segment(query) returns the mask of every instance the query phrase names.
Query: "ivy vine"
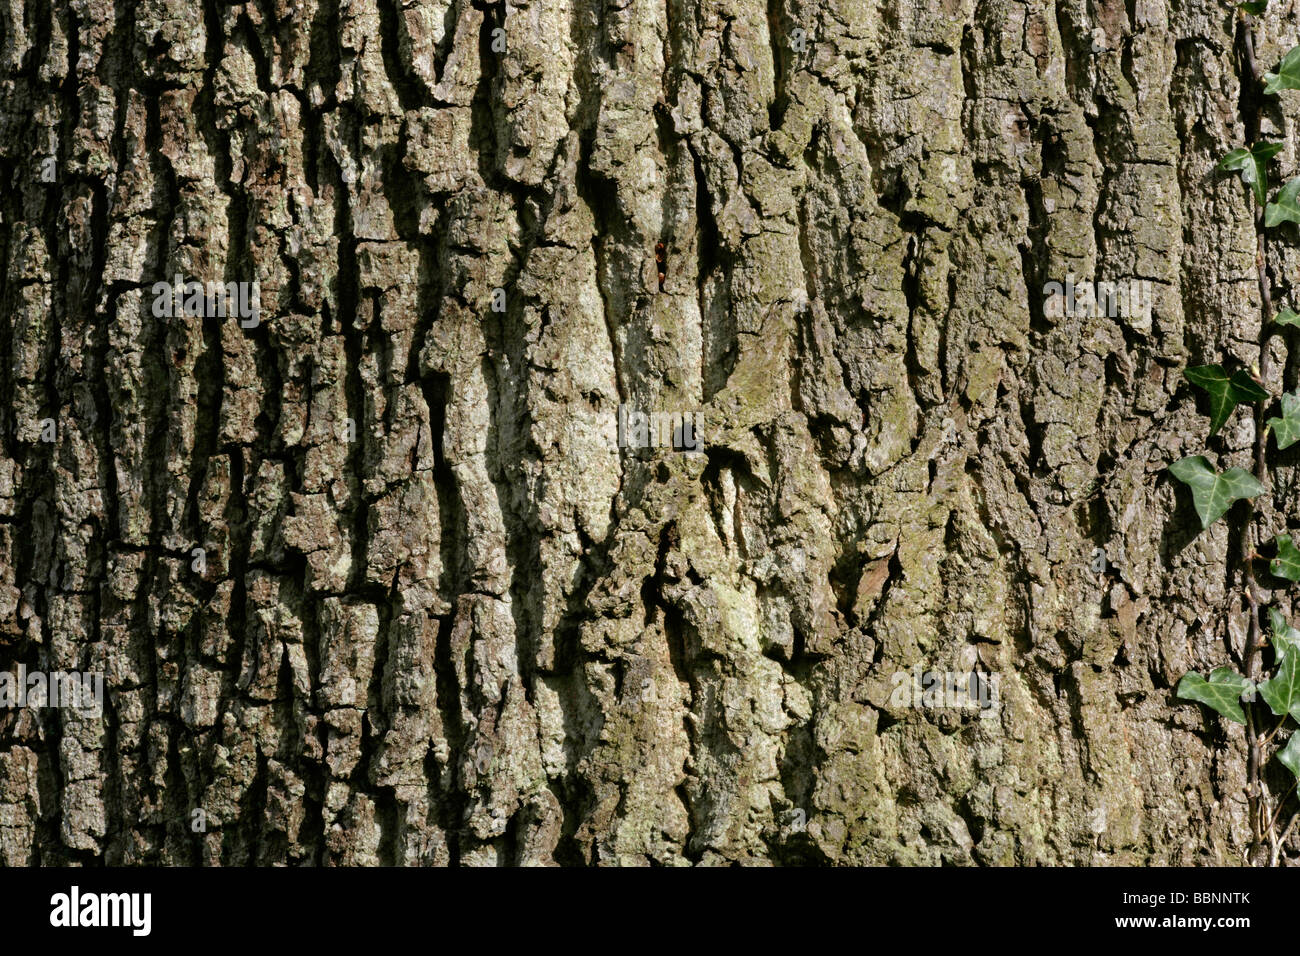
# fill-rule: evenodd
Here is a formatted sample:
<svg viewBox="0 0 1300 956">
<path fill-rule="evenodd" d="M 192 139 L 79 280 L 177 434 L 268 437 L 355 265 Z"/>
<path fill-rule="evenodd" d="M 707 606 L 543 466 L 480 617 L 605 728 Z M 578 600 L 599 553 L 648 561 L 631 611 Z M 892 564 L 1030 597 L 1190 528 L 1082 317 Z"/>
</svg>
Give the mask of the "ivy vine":
<svg viewBox="0 0 1300 956">
<path fill-rule="evenodd" d="M 1300 315 L 1288 307 L 1273 315 L 1268 249 L 1269 232 L 1287 223 L 1300 223 L 1300 175 L 1279 187 L 1273 198 L 1269 170 L 1283 144 L 1261 139 L 1260 119 L 1264 98 L 1300 88 L 1300 45 L 1288 52 L 1273 73 L 1261 71 L 1255 53 L 1255 17 L 1266 11 L 1268 0 L 1238 3 L 1238 43 L 1246 75 L 1242 101 L 1248 146 L 1232 150 L 1218 165 L 1219 171 L 1237 173 L 1254 198 L 1258 280 L 1263 317 L 1259 345 L 1259 367 L 1228 370 L 1220 365 L 1189 367 L 1184 372 L 1185 379 L 1208 396 L 1211 436 L 1220 430 L 1240 404 L 1253 408 L 1256 439 L 1253 470 L 1234 467 L 1219 473 L 1203 455 L 1188 456 L 1168 467 L 1173 477 L 1189 487 L 1203 530 L 1224 517 L 1238 500 L 1246 502 L 1239 546 L 1245 559 L 1245 592 L 1250 611 L 1241 674 L 1229 667 L 1218 667 L 1205 676 L 1193 670 L 1182 677 L 1175 691 L 1178 697 L 1203 704 L 1229 720 L 1245 726 L 1247 742 L 1248 804 L 1251 832 L 1248 863 L 1277 865 L 1280 850 L 1300 818 L 1300 811 L 1294 813 L 1279 833 L 1282 811 L 1300 783 L 1300 731 L 1290 732 L 1284 745 L 1274 743 L 1290 721 L 1300 724 L 1300 633 L 1277 608 L 1267 608 L 1269 641 L 1262 640 L 1262 609 L 1254 565 L 1262 559 L 1251 542 L 1257 498 L 1268 490 L 1267 447 L 1270 433 L 1279 452 L 1300 440 L 1300 389 L 1277 396 L 1277 415 L 1264 419 L 1274 397 L 1264 384 L 1270 377 L 1268 342 L 1278 327 L 1300 326 Z M 1270 574 L 1292 582 L 1300 582 L 1300 552 L 1289 533 L 1274 534 Z M 1262 767 L 1274 757 L 1296 780 L 1275 804 L 1262 780 Z M 1266 669 L 1262 652 L 1271 649 L 1273 664 Z"/>
</svg>

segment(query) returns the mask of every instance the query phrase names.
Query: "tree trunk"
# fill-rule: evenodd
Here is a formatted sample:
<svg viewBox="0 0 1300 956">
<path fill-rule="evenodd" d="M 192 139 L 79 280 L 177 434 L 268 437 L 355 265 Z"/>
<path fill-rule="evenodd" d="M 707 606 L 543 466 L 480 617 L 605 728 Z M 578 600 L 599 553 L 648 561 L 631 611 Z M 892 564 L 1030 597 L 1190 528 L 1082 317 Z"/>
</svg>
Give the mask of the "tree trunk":
<svg viewBox="0 0 1300 956">
<path fill-rule="evenodd" d="M 1182 673 L 1241 661 L 1245 636 L 1238 512 L 1204 532 L 1168 463 L 1206 449 L 1206 417 L 1180 375 L 1183 365 L 1259 358 L 1254 219 L 1240 182 L 1212 169 L 1243 138 L 1233 10 L 1214 1 L 900 0 L 255 0 L 10 0 L 0 6 L 0 171 L 0 665 L 103 674 L 103 713 L 28 706 L 0 710 L 0 864 L 553 864 L 558 863 L 1239 864 L 1248 841 L 1245 731 L 1172 695 Z M 1053 308 L 1046 284 L 1147 280 L 1149 317 Z M 980 670 L 995 694 L 986 708 L 914 705 L 915 675 Z M 1285 457 L 1257 524 L 1282 530 L 1299 505 Z M 1277 0 L 1260 25 L 1260 60 L 1273 65 L 1287 46 L 1292 2 Z M 1254 422 L 1239 412 L 1215 441 L 1220 463 L 1250 466 Z M 232 283 L 261 302 L 251 317 L 215 286 L 188 311 L 189 283 Z M 1265 130 L 1291 143 L 1296 101 L 1272 102 Z M 1274 392 L 1298 372 L 1278 340 Z M 1278 247 L 1277 276 L 1296 274 L 1296 250 Z"/>
</svg>

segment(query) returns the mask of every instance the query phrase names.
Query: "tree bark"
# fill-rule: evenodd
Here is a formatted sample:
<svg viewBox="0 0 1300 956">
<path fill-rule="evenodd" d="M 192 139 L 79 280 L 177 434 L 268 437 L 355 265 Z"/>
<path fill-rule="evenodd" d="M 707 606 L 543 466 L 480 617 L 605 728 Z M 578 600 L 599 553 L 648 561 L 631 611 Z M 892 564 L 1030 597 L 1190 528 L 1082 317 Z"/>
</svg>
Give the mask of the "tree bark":
<svg viewBox="0 0 1300 956">
<path fill-rule="evenodd" d="M 1243 665 L 1247 624 L 1241 509 L 1202 533 L 1187 493 L 1164 469 L 1191 453 L 1250 469 L 1257 425 L 1244 409 L 1212 440 L 1183 366 L 1262 358 L 1254 215 L 1241 183 L 1213 168 L 1245 136 L 1234 11 L 1211 0 L 878 0 L 253 0 L 6 0 L 0 22 L 0 665 L 103 673 L 103 715 L 36 707 L 0 709 L 0 864 L 1078 864 L 1240 864 L 1250 840 L 1245 730 L 1172 695 L 1186 670 Z M 894 674 L 988 671 L 999 696 L 994 713 L 898 704 Z M 158 315 L 156 285 L 184 281 L 258 284 L 257 324 L 229 315 Z M 1061 313 L 1045 305 L 1045 284 L 1147 280 L 1151 318 Z M 698 413 L 700 450 L 620 447 L 620 415 Z M 1280 455 L 1244 536 L 1258 544 L 1299 512 L 1294 455 Z M 1259 62 L 1272 65 L 1293 42 L 1294 0 L 1276 0 L 1257 26 Z M 1269 98 L 1261 123 L 1295 171 L 1297 101 Z M 1272 301 L 1285 304 L 1300 261 L 1288 233 L 1273 246 Z M 1292 340 L 1273 339 L 1268 387 L 1296 387 Z"/>
</svg>

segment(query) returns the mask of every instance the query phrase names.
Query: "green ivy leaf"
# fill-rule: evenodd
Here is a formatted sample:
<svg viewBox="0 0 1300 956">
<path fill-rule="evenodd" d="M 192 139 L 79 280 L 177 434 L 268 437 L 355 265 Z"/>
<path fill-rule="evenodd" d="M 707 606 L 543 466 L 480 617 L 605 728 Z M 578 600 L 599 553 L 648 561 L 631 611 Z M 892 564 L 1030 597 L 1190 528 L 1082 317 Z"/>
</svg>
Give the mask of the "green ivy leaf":
<svg viewBox="0 0 1300 956">
<path fill-rule="evenodd" d="M 1278 450 L 1284 450 L 1300 439 L 1300 388 L 1292 393 L 1284 393 L 1281 397 L 1281 417 L 1268 418 L 1266 426 L 1274 432 Z"/>
<path fill-rule="evenodd" d="M 1266 85 L 1264 92 L 1269 95 L 1276 94 L 1283 90 L 1291 90 L 1300 89 L 1300 45 L 1287 53 L 1282 60 L 1277 73 L 1265 73 L 1264 78 Z"/>
<path fill-rule="evenodd" d="M 1251 150 L 1244 148 L 1237 148 L 1226 154 L 1219 164 L 1218 169 L 1222 171 L 1239 171 L 1243 181 L 1249 185 L 1255 181 L 1257 171 L 1253 158 Z"/>
<path fill-rule="evenodd" d="M 1171 465 L 1169 471 L 1179 480 L 1191 488 L 1194 505 L 1205 529 L 1224 514 L 1236 500 L 1255 497 L 1265 490 L 1262 484 L 1251 474 L 1240 468 L 1232 468 L 1221 474 L 1216 474 L 1208 461 L 1202 456 L 1189 456 Z"/>
<path fill-rule="evenodd" d="M 1265 211 L 1265 224 L 1267 228 L 1272 228 L 1284 222 L 1295 222 L 1300 223 L 1300 176 L 1287 183 L 1278 193 L 1277 202 L 1267 204 Z"/>
<path fill-rule="evenodd" d="M 1265 401 L 1271 397 L 1269 392 L 1245 369 L 1239 369 L 1231 378 L 1230 383 L 1232 395 L 1238 403 L 1253 403 L 1261 401 Z"/>
<path fill-rule="evenodd" d="M 1288 307 L 1284 307 L 1274 320 L 1278 325 L 1289 325 L 1296 326 L 1300 325 L 1300 315 Z"/>
<path fill-rule="evenodd" d="M 1253 16 L 1257 16 L 1261 15 L 1266 11 L 1268 4 L 1268 0 L 1248 0 L 1237 5 L 1239 9 Z"/>
<path fill-rule="evenodd" d="M 1207 392 L 1210 400 L 1211 426 L 1210 435 L 1216 433 L 1228 419 L 1237 404 L 1266 400 L 1270 396 L 1243 368 L 1229 377 L 1220 364 L 1185 368 L 1183 375 L 1188 381 Z"/>
<path fill-rule="evenodd" d="M 1284 716 L 1289 714 L 1300 721 L 1300 655 L 1290 648 L 1280 659 L 1275 674 L 1270 678 L 1260 683 L 1257 688 L 1259 693 L 1276 716 Z"/>
<path fill-rule="evenodd" d="M 1270 562 L 1270 571 L 1275 575 L 1294 582 L 1300 580 L 1300 549 L 1295 548 L 1290 535 L 1280 534 L 1275 537 L 1277 548 L 1277 557 Z"/>
<path fill-rule="evenodd" d="M 1300 732 L 1296 732 L 1291 735 L 1286 746 L 1276 753 L 1279 760 L 1300 780 Z"/>
<path fill-rule="evenodd" d="M 1284 633 L 1288 625 L 1282 612 L 1276 608 L 1270 607 L 1268 610 L 1270 626 L 1274 634 Z"/>
<path fill-rule="evenodd" d="M 1276 658 L 1280 661 L 1285 653 L 1293 649 L 1300 653 L 1300 630 L 1290 626 L 1281 612 L 1275 608 L 1269 608 L 1269 615 L 1273 646 Z"/>
<path fill-rule="evenodd" d="M 1268 186 L 1267 163 L 1283 148 L 1281 143 L 1257 143 L 1249 149 L 1241 148 L 1231 151 L 1219 164 L 1220 169 L 1226 171 L 1239 171 L 1243 182 L 1251 186 L 1258 203 L 1264 206 L 1267 202 Z"/>
<path fill-rule="evenodd" d="M 1253 683 L 1225 666 L 1212 671 L 1208 682 L 1196 671 L 1187 673 L 1179 682 L 1175 692 L 1178 697 L 1203 703 L 1230 720 L 1242 724 L 1246 723 L 1245 715 L 1240 705 L 1241 696 L 1253 688 Z"/>
</svg>

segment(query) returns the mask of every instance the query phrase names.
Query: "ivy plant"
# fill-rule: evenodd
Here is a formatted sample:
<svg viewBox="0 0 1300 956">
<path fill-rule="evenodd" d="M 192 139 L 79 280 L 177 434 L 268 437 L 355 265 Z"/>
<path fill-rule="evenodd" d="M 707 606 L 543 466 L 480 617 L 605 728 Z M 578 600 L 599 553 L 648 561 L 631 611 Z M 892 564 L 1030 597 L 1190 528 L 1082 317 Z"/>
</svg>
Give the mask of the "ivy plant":
<svg viewBox="0 0 1300 956">
<path fill-rule="evenodd" d="M 1283 148 L 1281 143 L 1257 143 L 1249 148 L 1238 148 L 1227 154 L 1218 166 L 1222 171 L 1239 171 L 1242 181 L 1251 187 L 1254 195 L 1260 205 L 1265 205 L 1267 201 L 1268 187 L 1267 167 L 1269 162 Z"/>
<path fill-rule="evenodd" d="M 1184 675 L 1175 689 L 1177 697 L 1203 705 L 1229 721 L 1246 726 L 1249 807 L 1252 830 L 1248 861 L 1278 863 L 1280 848 L 1300 818 L 1294 811 L 1285 830 L 1278 832 L 1282 811 L 1300 783 L 1300 633 L 1277 606 L 1267 608 L 1269 639 L 1264 643 L 1254 564 L 1264 560 L 1250 543 L 1256 510 L 1255 499 L 1268 493 L 1268 435 L 1279 453 L 1300 441 L 1300 389 L 1275 396 L 1267 389 L 1269 337 L 1300 325 L 1300 315 L 1287 306 L 1272 314 L 1268 251 L 1270 232 L 1300 221 L 1300 175 L 1273 191 L 1268 170 L 1283 144 L 1258 141 L 1261 106 L 1248 96 L 1245 102 L 1248 146 L 1232 150 L 1217 164 L 1220 171 L 1237 173 L 1255 200 L 1255 219 L 1261 253 L 1257 263 L 1263 316 L 1274 321 L 1260 333 L 1260 368 L 1227 370 L 1220 364 L 1189 367 L 1182 373 L 1189 383 L 1208 397 L 1209 435 L 1219 432 L 1240 405 L 1249 407 L 1259 436 L 1252 471 L 1237 466 L 1220 471 L 1203 455 L 1190 455 L 1168 466 L 1171 476 L 1188 487 L 1203 530 L 1224 519 L 1238 502 L 1245 502 L 1241 536 L 1245 565 L 1245 595 L 1251 610 L 1241 672 L 1229 666 L 1215 667 L 1206 677 L 1194 670 Z M 1300 45 L 1285 54 L 1274 73 L 1261 70 L 1255 59 L 1254 17 L 1265 12 L 1269 0 L 1251 0 L 1237 4 L 1240 17 L 1238 39 L 1249 81 L 1262 84 L 1264 96 L 1300 89 Z M 1300 582 L 1300 549 L 1286 528 L 1273 535 L 1269 573 L 1283 581 Z M 1274 804 L 1262 777 L 1273 746 L 1273 757 L 1295 782 Z M 1263 650 L 1272 650 L 1272 666 L 1265 666 Z M 1276 401 L 1276 415 L 1265 417 Z"/>
<path fill-rule="evenodd" d="M 1300 90 L 1300 47 L 1295 47 L 1283 59 L 1276 73 L 1269 72 L 1264 75 L 1265 85 L 1265 93 L 1271 95 L 1277 94 L 1283 90 Z"/>
</svg>

